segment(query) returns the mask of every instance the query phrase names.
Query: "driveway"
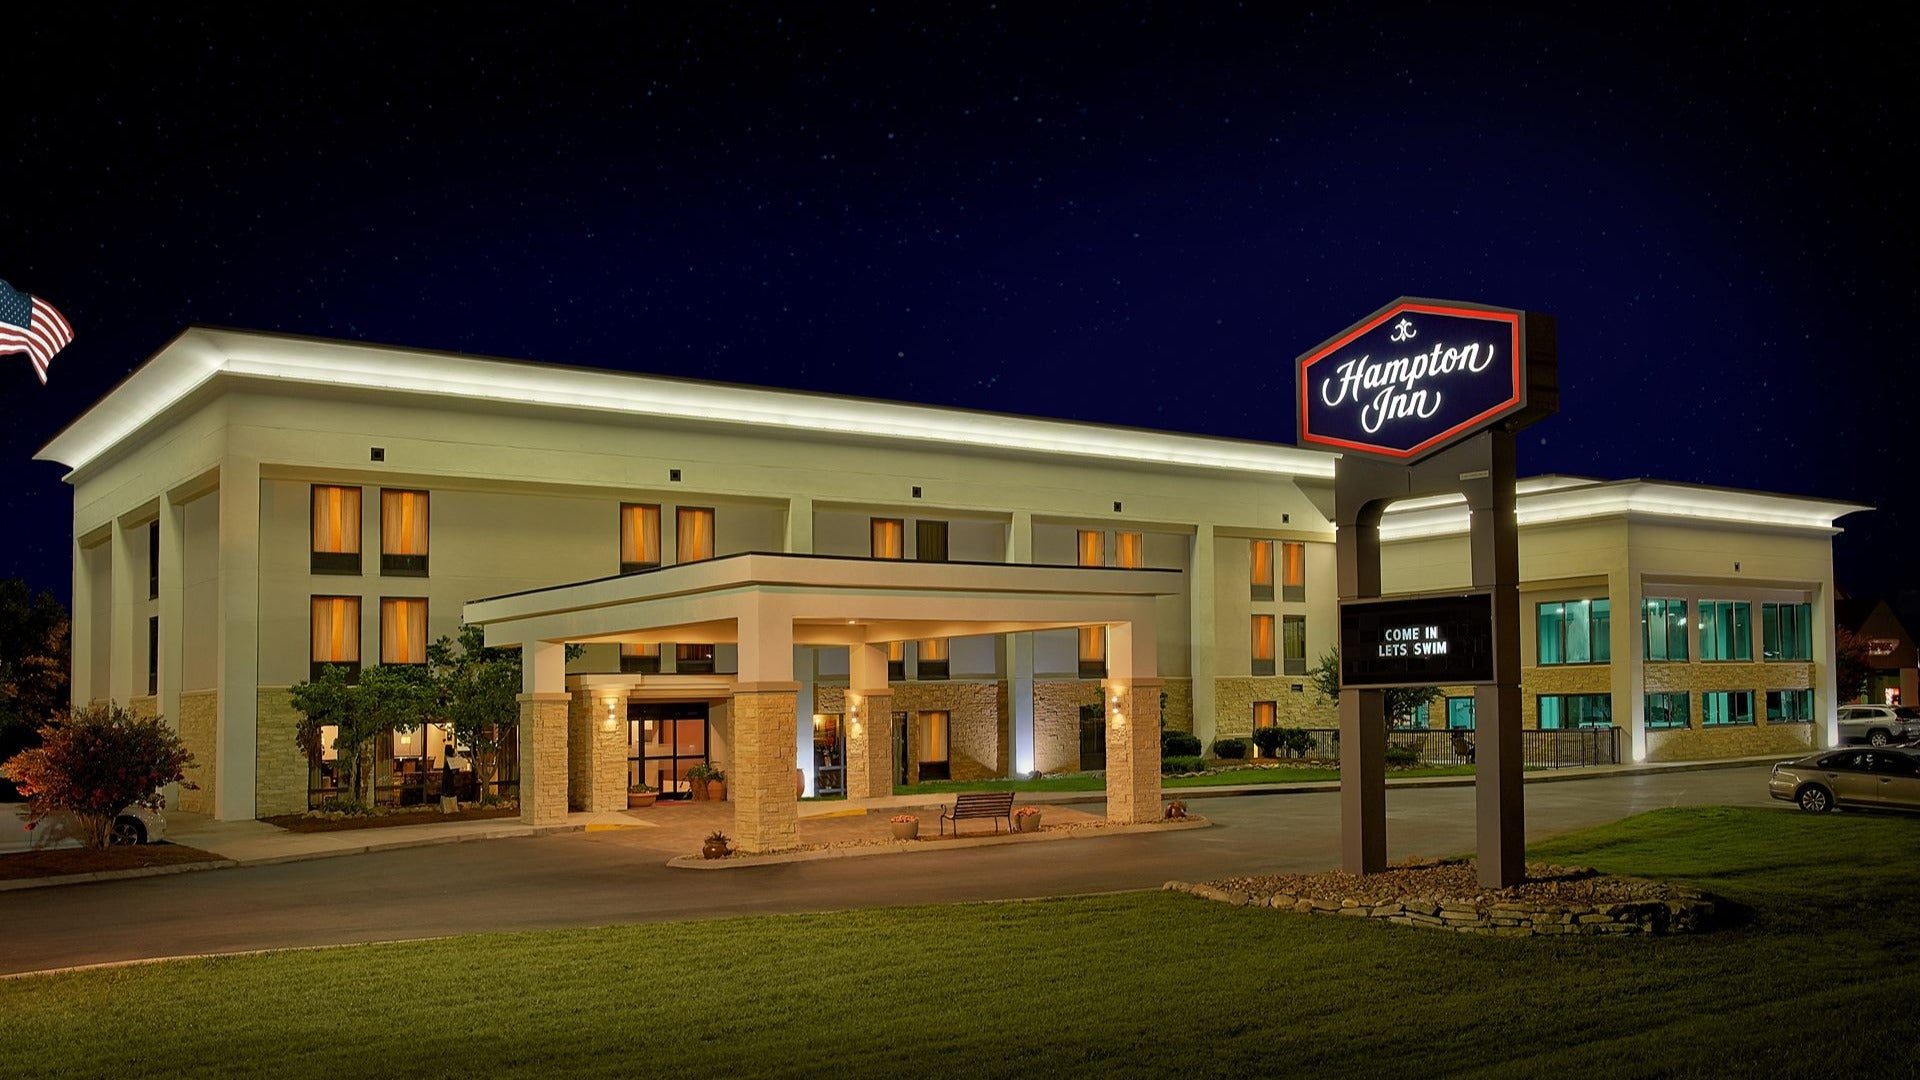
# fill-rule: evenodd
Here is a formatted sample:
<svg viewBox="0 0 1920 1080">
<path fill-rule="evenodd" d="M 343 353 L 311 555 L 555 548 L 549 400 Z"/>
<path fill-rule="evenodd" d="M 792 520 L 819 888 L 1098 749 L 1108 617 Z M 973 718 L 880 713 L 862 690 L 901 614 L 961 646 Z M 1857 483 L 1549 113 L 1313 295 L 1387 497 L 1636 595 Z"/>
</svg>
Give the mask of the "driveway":
<svg viewBox="0 0 1920 1080">
<path fill-rule="evenodd" d="M 1232 874 L 1331 869 L 1338 861 L 1339 798 L 1333 792 L 1195 800 L 1192 809 L 1216 823 L 1211 829 L 857 859 L 813 861 L 727 871 L 669 870 L 654 829 L 637 829 L 455 844 L 258 867 L 0 893 L 0 973 L 142 958 L 507 931 L 962 901 L 994 900 L 1157 887 L 1168 879 L 1202 880 Z M 1526 786 L 1529 840 L 1672 805 L 1768 805 L 1765 767 L 1598 778 Z M 1471 787 L 1393 790 L 1389 794 L 1389 852 L 1395 858 L 1470 852 L 1474 829 Z"/>
</svg>

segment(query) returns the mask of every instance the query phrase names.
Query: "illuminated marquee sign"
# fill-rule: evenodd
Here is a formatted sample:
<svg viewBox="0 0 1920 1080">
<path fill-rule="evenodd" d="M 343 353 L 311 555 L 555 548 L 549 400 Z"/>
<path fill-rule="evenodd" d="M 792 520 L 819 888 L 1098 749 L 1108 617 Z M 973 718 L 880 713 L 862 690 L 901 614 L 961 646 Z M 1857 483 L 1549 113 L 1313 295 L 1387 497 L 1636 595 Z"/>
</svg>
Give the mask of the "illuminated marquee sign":
<svg viewBox="0 0 1920 1080">
<path fill-rule="evenodd" d="M 1342 602 L 1340 636 L 1341 674 L 1343 687 L 1371 687 L 1490 683 L 1494 680 L 1492 596 L 1487 592 Z"/>
<path fill-rule="evenodd" d="M 1875 658 L 1891 656 L 1898 648 L 1899 643 L 1897 639 L 1875 638 L 1869 638 L 1867 642 L 1868 655 Z"/>
<path fill-rule="evenodd" d="M 1553 412 L 1557 405 L 1551 319 L 1535 316 L 1540 325 L 1530 329 L 1526 311 L 1403 297 L 1298 358 L 1298 441 L 1302 446 L 1364 454 L 1408 464 L 1498 423 L 1513 431 Z"/>
</svg>

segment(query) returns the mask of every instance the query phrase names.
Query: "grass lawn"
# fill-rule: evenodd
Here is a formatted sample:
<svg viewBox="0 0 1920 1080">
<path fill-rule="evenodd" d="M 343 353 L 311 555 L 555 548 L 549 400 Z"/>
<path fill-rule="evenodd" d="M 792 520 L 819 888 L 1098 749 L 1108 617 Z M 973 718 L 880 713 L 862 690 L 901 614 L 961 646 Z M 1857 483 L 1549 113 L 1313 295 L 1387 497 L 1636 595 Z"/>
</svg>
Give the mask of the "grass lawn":
<svg viewBox="0 0 1920 1080">
<path fill-rule="evenodd" d="M 1753 911 L 1739 926 L 1700 936 L 1658 939 L 1497 939 L 1219 905 L 1176 894 L 1152 893 L 503 935 L 193 961 L 0 982 L 9 1075 L 666 1075 L 1343 1076 L 1431 1077 L 1914 1076 L 1920 1032 L 1920 820 L 1712 807 L 1664 810 L 1538 846 L 1532 856 L 1693 881 Z"/>
<path fill-rule="evenodd" d="M 1067 792 L 1104 790 L 1104 776 L 1096 773 L 1079 773 L 1028 780 L 1002 778 L 962 782 L 936 781 L 894 787 L 896 795 L 940 794 L 967 791 Z M 1338 769 L 1290 766 L 1274 768 L 1246 767 L 1220 770 L 1196 776 L 1163 777 L 1162 789 L 1254 784 L 1288 784 L 1336 781 L 1340 778 Z M 1471 776 L 1475 770 L 1471 765 L 1433 766 L 1388 771 L 1388 778 Z"/>
</svg>

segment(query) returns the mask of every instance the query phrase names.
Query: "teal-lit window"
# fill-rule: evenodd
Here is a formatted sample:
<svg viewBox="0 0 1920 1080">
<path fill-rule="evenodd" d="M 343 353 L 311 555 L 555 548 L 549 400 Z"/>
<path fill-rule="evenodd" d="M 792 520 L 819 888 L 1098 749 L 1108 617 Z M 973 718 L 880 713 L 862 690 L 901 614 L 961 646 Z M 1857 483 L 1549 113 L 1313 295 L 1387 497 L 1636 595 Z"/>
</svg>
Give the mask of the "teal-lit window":
<svg viewBox="0 0 1920 1080">
<path fill-rule="evenodd" d="M 1645 658 L 1649 661 L 1685 661 L 1689 658 L 1687 623 L 1687 601 L 1678 599 L 1647 599 L 1643 606 L 1643 634 L 1645 649 Z"/>
<path fill-rule="evenodd" d="M 1763 619 L 1763 659 L 1769 661 L 1806 661 L 1812 658 L 1811 635 L 1811 603 L 1766 603 L 1762 605 Z"/>
<path fill-rule="evenodd" d="M 1473 730 L 1475 714 L 1474 706 L 1476 700 L 1472 697 L 1446 697 L 1447 727 L 1453 730 Z"/>
<path fill-rule="evenodd" d="M 1414 707 L 1409 717 L 1404 722 L 1394 725 L 1398 728 L 1409 730 L 1429 729 L 1431 725 L 1430 720 L 1430 708 L 1429 703 L 1422 702 Z"/>
<path fill-rule="evenodd" d="M 1558 730 L 1611 726 L 1611 697 L 1605 694 L 1584 694 L 1580 695 L 1542 695 L 1537 698 L 1539 727 L 1543 730 Z"/>
<path fill-rule="evenodd" d="M 1604 663 L 1610 659 L 1610 601 L 1605 599 L 1541 603 L 1536 606 L 1537 663 L 1541 665 Z"/>
<path fill-rule="evenodd" d="M 1704 726 L 1750 725 L 1754 723 L 1754 693 L 1750 691 L 1714 691 L 1702 693 L 1703 715 L 1702 722 Z"/>
<path fill-rule="evenodd" d="M 1645 727 L 1650 730 L 1661 729 L 1686 728 L 1690 726 L 1689 707 L 1689 695 L 1683 692 L 1647 694 L 1645 698 Z"/>
<path fill-rule="evenodd" d="M 1699 607 L 1701 659 L 1707 661 L 1751 661 L 1752 643 L 1750 620 L 1750 603 L 1742 601 L 1724 601 L 1702 600 Z"/>
<path fill-rule="evenodd" d="M 1808 689 L 1791 690 L 1771 690 L 1766 692 L 1766 714 L 1768 723 L 1794 723 L 1811 722 L 1813 708 L 1812 691 Z"/>
</svg>

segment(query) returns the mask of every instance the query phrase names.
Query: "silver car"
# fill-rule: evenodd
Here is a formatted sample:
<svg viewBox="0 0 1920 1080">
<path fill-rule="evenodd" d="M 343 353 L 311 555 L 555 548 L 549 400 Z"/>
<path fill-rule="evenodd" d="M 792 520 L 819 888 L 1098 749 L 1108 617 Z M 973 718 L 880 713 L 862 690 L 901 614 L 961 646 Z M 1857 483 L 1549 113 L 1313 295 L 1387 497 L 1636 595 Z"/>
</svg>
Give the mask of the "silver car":
<svg viewBox="0 0 1920 1080">
<path fill-rule="evenodd" d="M 1806 812 L 1823 813 L 1837 806 L 1920 810 L 1920 751 L 1898 748 L 1844 748 L 1821 751 L 1803 758 L 1774 765 L 1770 778 L 1769 793 L 1775 799 L 1793 802 Z"/>
<path fill-rule="evenodd" d="M 32 827 L 28 826 L 27 803 L 0 804 L 0 853 L 80 846 L 81 831 L 78 821 L 69 813 L 62 811 L 53 814 Z M 123 809 L 114 821 L 109 838 L 113 845 L 156 843 L 166 838 L 167 825 L 165 813 L 134 803 Z"/>
<path fill-rule="evenodd" d="M 1899 745 L 1920 738 L 1920 708 L 1905 706 L 1860 704 L 1840 706 L 1838 710 L 1838 726 L 1842 742 L 1863 742 L 1875 746 Z"/>
</svg>

